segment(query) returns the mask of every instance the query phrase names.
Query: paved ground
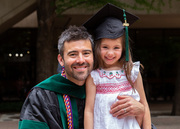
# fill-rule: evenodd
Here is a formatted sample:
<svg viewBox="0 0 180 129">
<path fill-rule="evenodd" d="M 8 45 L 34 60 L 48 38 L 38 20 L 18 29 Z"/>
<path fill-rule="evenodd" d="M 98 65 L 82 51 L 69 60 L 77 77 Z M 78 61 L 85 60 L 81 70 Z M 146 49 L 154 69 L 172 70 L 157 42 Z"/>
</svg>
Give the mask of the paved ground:
<svg viewBox="0 0 180 129">
<path fill-rule="evenodd" d="M 156 117 L 152 117 L 152 122 L 156 125 L 157 129 L 180 129 L 180 116 L 158 116 Z"/>
<path fill-rule="evenodd" d="M 154 104 L 150 104 L 150 106 L 152 117 L 152 121 L 155 125 L 157 129 L 180 129 L 180 116 L 172 116 L 170 115 L 172 107 L 172 104 L 166 103 L 152 103 Z M 0 129 L 18 129 L 18 125 L 19 113 L 8 113 L 4 114 L 0 113 Z"/>
<path fill-rule="evenodd" d="M 5 114 L 0 114 L 0 129 L 18 129 L 18 123 L 19 117 L 19 113 L 7 113 Z"/>
<path fill-rule="evenodd" d="M 180 129 L 180 116 L 155 116 L 157 117 L 152 117 L 152 121 L 156 126 L 157 129 Z M 1 114 L 0 117 L 0 129 L 18 129 L 18 120 L 19 114 L 17 113 L 13 114 L 13 113 L 9 114 Z"/>
</svg>

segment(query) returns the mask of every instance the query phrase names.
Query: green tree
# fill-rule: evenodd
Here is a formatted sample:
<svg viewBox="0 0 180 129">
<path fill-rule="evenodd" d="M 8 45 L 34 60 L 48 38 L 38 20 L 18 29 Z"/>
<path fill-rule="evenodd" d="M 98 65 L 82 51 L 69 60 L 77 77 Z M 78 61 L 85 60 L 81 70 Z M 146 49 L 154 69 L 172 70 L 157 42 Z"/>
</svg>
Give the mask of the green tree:
<svg viewBox="0 0 180 129">
<path fill-rule="evenodd" d="M 58 15 L 69 9 L 77 6 L 80 7 L 80 6 L 84 8 L 85 7 L 89 9 L 95 9 L 99 8 L 108 3 L 111 3 L 121 8 L 130 8 L 136 10 L 146 10 L 148 12 L 152 11 L 161 12 L 161 8 L 166 5 L 165 4 L 164 0 L 134 0 L 133 2 L 129 0 L 128 1 L 122 0 L 75 0 L 56 0 L 56 8 L 57 6 L 56 12 Z M 171 7 L 172 0 L 168 0 L 169 7 Z"/>
</svg>

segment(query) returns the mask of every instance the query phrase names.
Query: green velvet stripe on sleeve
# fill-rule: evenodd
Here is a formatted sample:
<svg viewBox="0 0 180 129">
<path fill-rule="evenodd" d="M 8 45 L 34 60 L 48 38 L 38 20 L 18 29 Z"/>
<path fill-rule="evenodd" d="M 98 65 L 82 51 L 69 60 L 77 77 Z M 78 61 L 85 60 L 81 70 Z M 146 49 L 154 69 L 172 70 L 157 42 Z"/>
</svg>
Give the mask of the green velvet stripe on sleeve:
<svg viewBox="0 0 180 129">
<path fill-rule="evenodd" d="M 46 125 L 48 124 L 44 122 L 40 122 L 31 120 L 22 120 L 24 121 L 19 121 L 19 128 L 17 129 L 49 129 L 48 125 Z"/>
</svg>

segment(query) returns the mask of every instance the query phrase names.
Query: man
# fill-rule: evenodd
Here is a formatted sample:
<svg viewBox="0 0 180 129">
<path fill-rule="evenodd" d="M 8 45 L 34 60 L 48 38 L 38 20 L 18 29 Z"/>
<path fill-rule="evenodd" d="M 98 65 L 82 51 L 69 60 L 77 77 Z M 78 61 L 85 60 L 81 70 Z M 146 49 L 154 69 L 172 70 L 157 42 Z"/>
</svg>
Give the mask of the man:
<svg viewBox="0 0 180 129">
<path fill-rule="evenodd" d="M 65 94 L 69 96 L 71 100 L 72 109 L 71 111 L 73 115 L 73 124 L 74 128 L 78 129 L 79 128 L 83 128 L 83 121 L 84 103 L 85 93 L 84 86 L 85 80 L 91 71 L 93 66 L 93 41 L 91 37 L 87 32 L 85 28 L 72 26 L 66 30 L 62 33 L 59 39 L 58 46 L 59 51 L 58 60 L 61 65 L 65 67 L 66 77 L 62 77 L 60 73 L 51 77 L 42 82 L 33 88 L 26 99 L 21 112 L 19 126 L 20 129 L 28 128 L 30 129 L 35 128 L 58 129 L 67 128 L 68 126 L 66 120 L 67 118 L 63 95 Z"/>
<path fill-rule="evenodd" d="M 59 39 L 58 44 L 59 53 L 58 58 L 59 63 L 64 67 L 63 73 L 54 75 L 35 86 L 31 91 L 25 101 L 21 112 L 19 124 L 19 129 L 38 129 L 42 128 L 47 129 L 66 129 L 70 128 L 79 129 L 85 128 L 83 126 L 84 119 L 85 89 L 84 83 L 85 85 L 85 80 L 91 71 L 93 67 L 93 40 L 84 27 L 71 26 L 62 33 Z M 130 99 L 125 102 L 133 102 L 134 107 L 131 114 L 135 115 L 144 112 L 144 106 L 138 102 L 137 102 Z M 123 114 L 119 109 L 118 103 L 115 103 L 113 107 L 115 107 L 114 111 L 119 115 Z"/>
</svg>

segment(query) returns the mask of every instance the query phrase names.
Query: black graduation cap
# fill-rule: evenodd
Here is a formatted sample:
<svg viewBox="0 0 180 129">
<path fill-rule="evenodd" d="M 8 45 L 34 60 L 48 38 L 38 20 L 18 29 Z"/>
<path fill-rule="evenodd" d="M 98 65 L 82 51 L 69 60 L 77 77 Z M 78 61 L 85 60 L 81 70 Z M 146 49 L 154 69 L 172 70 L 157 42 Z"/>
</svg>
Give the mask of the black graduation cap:
<svg viewBox="0 0 180 129">
<path fill-rule="evenodd" d="M 124 29 L 126 32 L 126 46 L 127 50 L 128 50 L 128 30 L 128 26 L 132 24 L 139 19 L 138 17 L 112 4 L 108 3 L 103 7 L 94 15 L 86 22 L 82 25 L 85 27 L 86 27 L 89 32 L 93 35 L 95 40 L 97 40 L 103 38 L 109 38 L 114 39 L 119 37 L 123 35 L 124 33 Z M 128 56 L 127 62 L 129 59 L 128 51 L 127 52 L 127 54 L 126 55 Z"/>
</svg>

